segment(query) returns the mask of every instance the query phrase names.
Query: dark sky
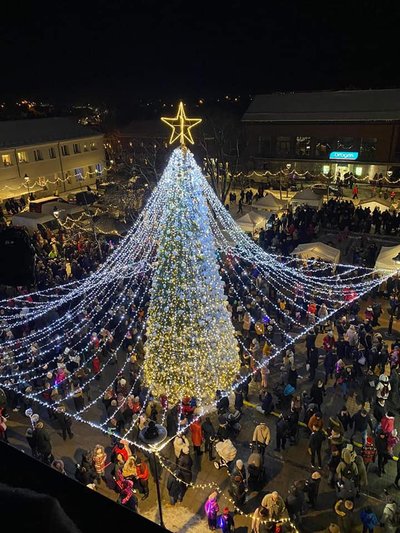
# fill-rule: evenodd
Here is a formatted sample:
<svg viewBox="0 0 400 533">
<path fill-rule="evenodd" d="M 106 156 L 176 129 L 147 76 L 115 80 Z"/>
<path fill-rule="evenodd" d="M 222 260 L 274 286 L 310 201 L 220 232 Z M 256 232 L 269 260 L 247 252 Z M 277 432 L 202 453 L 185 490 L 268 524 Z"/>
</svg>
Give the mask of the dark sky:
<svg viewBox="0 0 400 533">
<path fill-rule="evenodd" d="M 6 2 L 13 7 L 4 6 L 0 23 L 1 67 L 0 96 L 18 96 L 52 98 L 81 98 L 91 101 L 93 95 L 106 100 L 122 99 L 137 96 L 180 97 L 295 90 L 388 87 L 400 86 L 400 8 L 395 0 L 323 0 L 317 1 L 259 0 L 218 0 L 201 2 L 186 0 L 99 0 L 95 2 L 59 0 L 51 4 L 29 2 Z"/>
</svg>

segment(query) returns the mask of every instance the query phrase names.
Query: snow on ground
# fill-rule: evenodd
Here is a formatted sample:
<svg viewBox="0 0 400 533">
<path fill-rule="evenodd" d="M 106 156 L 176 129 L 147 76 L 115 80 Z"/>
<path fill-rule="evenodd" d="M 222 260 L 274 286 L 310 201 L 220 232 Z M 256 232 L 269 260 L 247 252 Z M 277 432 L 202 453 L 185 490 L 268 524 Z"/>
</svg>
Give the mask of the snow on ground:
<svg viewBox="0 0 400 533">
<path fill-rule="evenodd" d="M 172 532 L 177 533 L 204 533 L 209 532 L 206 518 L 201 519 L 199 516 L 193 515 L 192 511 L 178 503 L 174 506 L 167 504 L 163 504 L 163 516 L 165 527 Z M 158 508 L 153 508 L 142 515 L 154 522 L 158 523 Z"/>
</svg>

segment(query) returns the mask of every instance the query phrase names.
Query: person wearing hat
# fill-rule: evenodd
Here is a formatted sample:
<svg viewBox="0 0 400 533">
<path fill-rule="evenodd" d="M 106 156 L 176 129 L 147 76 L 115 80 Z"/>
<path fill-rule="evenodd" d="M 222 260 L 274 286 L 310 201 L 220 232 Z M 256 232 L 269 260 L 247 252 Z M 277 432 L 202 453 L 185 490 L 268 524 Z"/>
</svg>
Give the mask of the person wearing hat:
<svg viewBox="0 0 400 533">
<path fill-rule="evenodd" d="M 222 530 L 222 533 L 233 533 L 235 529 L 234 520 L 230 512 L 228 507 L 225 507 L 221 516 L 219 517 L 218 522 L 218 528 Z"/>
<path fill-rule="evenodd" d="M 208 522 L 208 526 L 210 530 L 216 530 L 217 524 L 217 518 L 219 510 L 219 506 L 217 501 L 218 495 L 218 491 L 213 491 L 209 496 L 206 502 L 204 507 L 205 513 L 207 517 Z"/>
<path fill-rule="evenodd" d="M 340 499 L 336 503 L 334 508 L 335 512 L 338 517 L 338 521 L 341 533 L 353 533 L 355 524 L 353 511 L 354 509 L 354 502 L 348 499 L 344 500 Z"/>
<path fill-rule="evenodd" d="M 319 487 L 321 480 L 321 475 L 318 471 L 314 471 L 311 475 L 310 479 L 307 480 L 306 485 L 306 489 L 310 505 L 315 509 L 317 504 L 317 500 L 319 491 Z"/>
<path fill-rule="evenodd" d="M 389 381 L 389 377 L 384 373 L 379 376 L 379 380 L 377 385 L 376 386 L 376 391 L 377 399 L 382 399 L 386 401 L 388 399 L 391 389 L 391 385 Z"/>
</svg>

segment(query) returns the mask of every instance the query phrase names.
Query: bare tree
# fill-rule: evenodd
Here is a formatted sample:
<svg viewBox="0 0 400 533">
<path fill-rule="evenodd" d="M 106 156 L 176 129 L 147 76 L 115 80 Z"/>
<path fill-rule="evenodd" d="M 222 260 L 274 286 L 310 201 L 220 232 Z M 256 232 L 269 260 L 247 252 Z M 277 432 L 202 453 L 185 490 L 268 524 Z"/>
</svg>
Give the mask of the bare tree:
<svg viewBox="0 0 400 533">
<path fill-rule="evenodd" d="M 241 141 L 242 141 L 240 120 L 235 116 L 223 111 L 218 110 L 210 110 L 203 122 L 202 127 L 202 134 L 200 142 L 201 154 L 203 158 L 204 171 L 209 178 L 211 185 L 222 202 L 225 203 L 227 197 L 234 183 L 234 175 L 238 173 L 240 168 Z"/>
</svg>

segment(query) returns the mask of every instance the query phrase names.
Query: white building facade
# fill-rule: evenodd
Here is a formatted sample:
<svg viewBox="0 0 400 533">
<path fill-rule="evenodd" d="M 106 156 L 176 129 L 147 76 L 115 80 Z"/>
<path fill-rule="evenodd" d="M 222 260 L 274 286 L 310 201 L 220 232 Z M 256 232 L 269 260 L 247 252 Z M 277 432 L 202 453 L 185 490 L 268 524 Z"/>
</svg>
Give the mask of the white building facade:
<svg viewBox="0 0 400 533">
<path fill-rule="evenodd" d="M 78 124 L 68 118 L 45 118 L 39 119 L 0 122 L 0 200 L 13 197 L 17 198 L 33 192 L 37 198 L 52 195 L 59 194 L 93 185 L 98 178 L 101 182 L 106 177 L 106 166 L 103 134 L 96 132 Z"/>
</svg>

